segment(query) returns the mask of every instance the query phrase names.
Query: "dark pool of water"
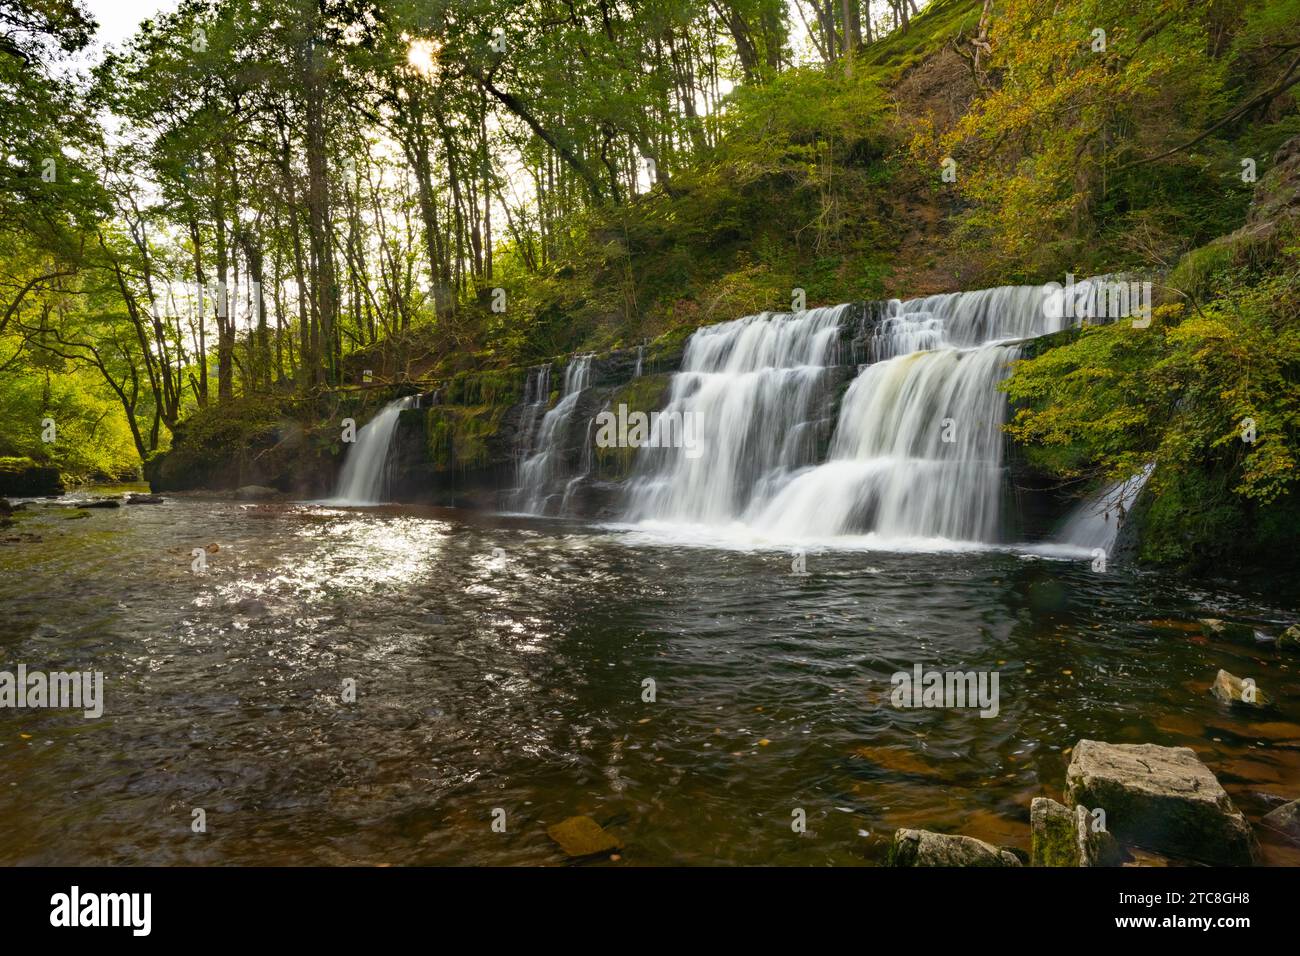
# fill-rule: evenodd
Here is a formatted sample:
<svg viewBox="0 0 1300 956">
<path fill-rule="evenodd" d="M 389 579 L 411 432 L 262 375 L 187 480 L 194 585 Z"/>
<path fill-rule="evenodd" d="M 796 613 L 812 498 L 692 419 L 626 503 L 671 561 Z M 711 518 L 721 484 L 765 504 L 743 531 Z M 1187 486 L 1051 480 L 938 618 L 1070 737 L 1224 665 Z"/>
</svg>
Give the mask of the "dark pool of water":
<svg viewBox="0 0 1300 956">
<path fill-rule="evenodd" d="M 1027 848 L 1029 803 L 1035 795 L 1060 796 L 1070 747 L 1080 738 L 1193 746 L 1252 820 L 1300 792 L 1300 684 L 1295 666 L 1273 652 L 1207 643 L 1186 624 L 1205 613 L 1244 615 L 1276 628 L 1298 617 L 1276 594 L 1259 595 L 1010 552 L 916 553 L 812 551 L 806 577 L 792 577 L 786 552 L 703 549 L 575 523 L 396 508 L 357 511 L 174 498 L 161 505 L 96 511 L 76 520 L 54 511 L 19 523 L 30 539 L 0 543 L 0 668 L 91 669 L 105 672 L 106 712 L 98 721 L 55 710 L 0 710 L 0 864 L 27 864 L 548 864 L 564 862 L 545 828 L 571 815 L 591 815 L 625 842 L 620 864 L 856 864 L 881 862 L 895 827 L 937 828 Z M 971 710 L 899 710 L 890 705 L 890 675 L 921 661 L 927 668 L 999 671 L 1000 715 L 986 720 Z M 1229 712 L 1207 693 L 1218 667 L 1255 678 L 1282 706 L 1263 718 Z M 1300 863 L 1296 852 L 1265 841 L 1268 863 Z M 212 544 L 205 574 L 191 571 L 191 549 Z M 808 833 L 791 831 L 793 810 L 805 810 Z M 194 809 L 206 811 L 207 833 L 191 832 Z M 356 680 L 356 703 L 341 700 L 344 680 Z M 494 809 L 506 811 L 506 833 L 493 832 Z M 656 681 L 656 702 L 642 701 L 645 678 Z"/>
</svg>

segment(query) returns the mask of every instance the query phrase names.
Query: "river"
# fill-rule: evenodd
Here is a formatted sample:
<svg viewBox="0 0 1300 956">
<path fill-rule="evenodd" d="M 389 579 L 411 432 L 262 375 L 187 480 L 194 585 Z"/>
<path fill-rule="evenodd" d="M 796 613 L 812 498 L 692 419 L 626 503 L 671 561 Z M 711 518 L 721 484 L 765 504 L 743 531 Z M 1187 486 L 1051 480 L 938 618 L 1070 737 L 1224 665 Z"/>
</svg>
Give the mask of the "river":
<svg viewBox="0 0 1300 956">
<path fill-rule="evenodd" d="M 106 708 L 99 720 L 60 710 L 0 710 L 0 864 L 562 864 L 545 827 L 573 815 L 590 815 L 625 842 L 617 864 L 880 864 L 896 827 L 940 828 L 1027 849 L 1029 801 L 1038 794 L 1060 798 L 1071 746 L 1080 738 L 1192 746 L 1252 821 L 1295 792 L 1300 776 L 1300 680 L 1274 651 L 1205 642 L 1194 618 L 1225 613 L 1280 627 L 1297 619 L 1294 599 L 1241 587 L 1213 586 L 1014 549 L 891 551 L 856 545 L 806 551 L 806 575 L 794 575 L 789 551 L 743 540 L 724 548 L 660 529 L 399 506 L 358 509 L 171 496 L 162 504 L 91 511 L 81 519 L 34 501 L 17 529 L 30 537 L 0 543 L 0 667 L 103 670 Z M 890 705 L 891 675 L 919 664 L 932 669 L 996 670 L 1001 678 L 999 715 L 984 719 L 974 710 L 900 710 Z M 1229 711 L 1207 693 L 1218 667 L 1252 676 L 1282 704 L 1263 717 Z M 1300 855 L 1259 832 L 1268 864 L 1300 864 Z M 192 570 L 192 549 L 203 547 L 207 570 Z M 797 809 L 807 814 L 807 833 L 790 827 Z M 505 833 L 492 829 L 496 809 L 505 810 Z M 194 833 L 195 810 L 202 810 L 207 832 Z"/>
</svg>

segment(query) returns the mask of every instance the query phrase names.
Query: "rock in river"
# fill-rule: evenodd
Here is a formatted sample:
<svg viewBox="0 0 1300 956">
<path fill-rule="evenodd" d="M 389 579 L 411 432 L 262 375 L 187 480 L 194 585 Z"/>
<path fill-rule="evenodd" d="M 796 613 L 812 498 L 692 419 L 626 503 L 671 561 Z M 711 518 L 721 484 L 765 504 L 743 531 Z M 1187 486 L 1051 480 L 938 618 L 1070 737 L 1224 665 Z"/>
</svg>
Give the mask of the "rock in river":
<svg viewBox="0 0 1300 956">
<path fill-rule="evenodd" d="M 1300 800 L 1295 800 L 1276 808 L 1261 818 L 1261 823 L 1272 829 L 1300 842 Z"/>
<path fill-rule="evenodd" d="M 1283 804 L 1277 809 L 1271 810 L 1260 818 L 1260 822 L 1300 843 L 1300 800 L 1292 800 L 1290 804 Z"/>
<path fill-rule="evenodd" d="M 1033 800 L 1031 806 L 1031 865 L 1040 867 L 1115 866 L 1120 865 L 1122 854 L 1117 842 L 1107 830 L 1097 828 L 1087 807 L 1077 805 L 1073 811 L 1051 799 L 1039 797 Z"/>
<path fill-rule="evenodd" d="M 1258 862 L 1260 852 L 1249 824 L 1218 782 L 1190 748 L 1148 744 L 1124 745 L 1082 740 L 1076 745 L 1067 773 L 1067 796 L 1069 803 L 1105 810 L 1108 829 L 1121 841 L 1180 857 L 1221 865 L 1249 865 Z"/>
<path fill-rule="evenodd" d="M 1279 637 L 1277 643 L 1279 650 L 1287 651 L 1293 653 L 1300 653 L 1300 625 L 1290 625 Z"/>
<path fill-rule="evenodd" d="M 1249 708 L 1267 709 L 1273 705 L 1272 698 L 1254 684 L 1253 679 L 1244 680 L 1220 668 L 1210 692 L 1220 700 L 1231 705 Z"/>
<path fill-rule="evenodd" d="M 1239 623 L 1210 618 L 1198 619 L 1203 634 L 1207 639 L 1254 647 L 1257 643 L 1254 628 L 1248 625 Z"/>
<path fill-rule="evenodd" d="M 902 828 L 896 831 L 889 856 L 889 865 L 897 867 L 939 867 L 952 866 L 975 867 L 997 867 L 1020 866 L 1020 861 L 1013 854 L 973 837 L 935 833 L 931 831 Z"/>
</svg>

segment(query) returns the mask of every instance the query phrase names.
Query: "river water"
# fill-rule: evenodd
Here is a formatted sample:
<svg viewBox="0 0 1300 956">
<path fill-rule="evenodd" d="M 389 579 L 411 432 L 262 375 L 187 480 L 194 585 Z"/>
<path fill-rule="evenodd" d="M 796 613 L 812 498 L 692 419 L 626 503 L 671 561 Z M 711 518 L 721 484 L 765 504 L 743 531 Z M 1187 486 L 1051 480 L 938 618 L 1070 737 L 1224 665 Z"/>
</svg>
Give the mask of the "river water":
<svg viewBox="0 0 1300 956">
<path fill-rule="evenodd" d="M 106 711 L 97 721 L 59 710 L 0 710 L 0 864 L 563 864 L 545 827 L 573 815 L 590 815 L 625 842 L 618 864 L 879 864 L 897 826 L 945 829 L 1027 849 L 1029 804 L 1034 795 L 1060 797 L 1071 746 L 1080 738 L 1193 746 L 1251 820 L 1300 792 L 1300 680 L 1276 651 L 1206 643 L 1190 622 L 1208 613 L 1256 618 L 1266 630 L 1297 620 L 1292 597 L 1210 586 L 1011 549 L 894 551 L 855 546 L 806 552 L 807 575 L 792 575 L 790 553 L 741 541 L 722 548 L 659 530 L 404 507 L 353 509 L 171 497 L 163 504 L 93 511 L 78 520 L 38 502 L 16 530 L 32 537 L 0 543 L 0 667 L 103 670 Z M 1000 672 L 1000 714 L 986 720 L 973 710 L 899 710 L 890 705 L 891 673 L 924 667 Z M 1228 711 L 1207 693 L 1218 667 L 1256 679 L 1282 706 L 1261 718 Z M 1267 863 L 1297 863 L 1300 856 L 1262 836 Z M 209 546 L 206 572 L 192 571 L 192 549 Z M 791 831 L 794 810 L 806 813 L 807 833 Z M 192 832 L 196 808 L 206 813 L 206 833 Z M 356 702 L 343 700 L 344 681 L 356 680 Z M 491 827 L 496 809 L 505 810 L 506 832 Z M 655 681 L 655 702 L 643 701 L 645 679 Z"/>
</svg>

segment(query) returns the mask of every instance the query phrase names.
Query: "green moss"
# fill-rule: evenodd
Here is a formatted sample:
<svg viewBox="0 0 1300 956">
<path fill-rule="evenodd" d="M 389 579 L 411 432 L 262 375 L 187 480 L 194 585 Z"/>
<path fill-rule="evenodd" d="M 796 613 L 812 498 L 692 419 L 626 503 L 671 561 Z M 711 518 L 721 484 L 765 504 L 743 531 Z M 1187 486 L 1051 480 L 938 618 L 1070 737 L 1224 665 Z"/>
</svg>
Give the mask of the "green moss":
<svg viewBox="0 0 1300 956">
<path fill-rule="evenodd" d="M 493 462 L 491 441 L 500 431 L 502 420 L 510 405 L 455 406 L 438 404 L 427 411 L 425 425 L 427 454 L 438 471 L 469 470 L 489 467 Z"/>
<path fill-rule="evenodd" d="M 620 387 L 610 396 L 608 407 L 617 416 L 620 405 L 626 405 L 628 415 L 634 412 L 650 413 L 661 410 L 667 402 L 671 374 L 642 375 Z M 595 472 L 598 477 L 608 480 L 623 480 L 632 473 L 638 450 L 634 447 L 602 447 L 598 445 L 594 449 Z"/>
</svg>

